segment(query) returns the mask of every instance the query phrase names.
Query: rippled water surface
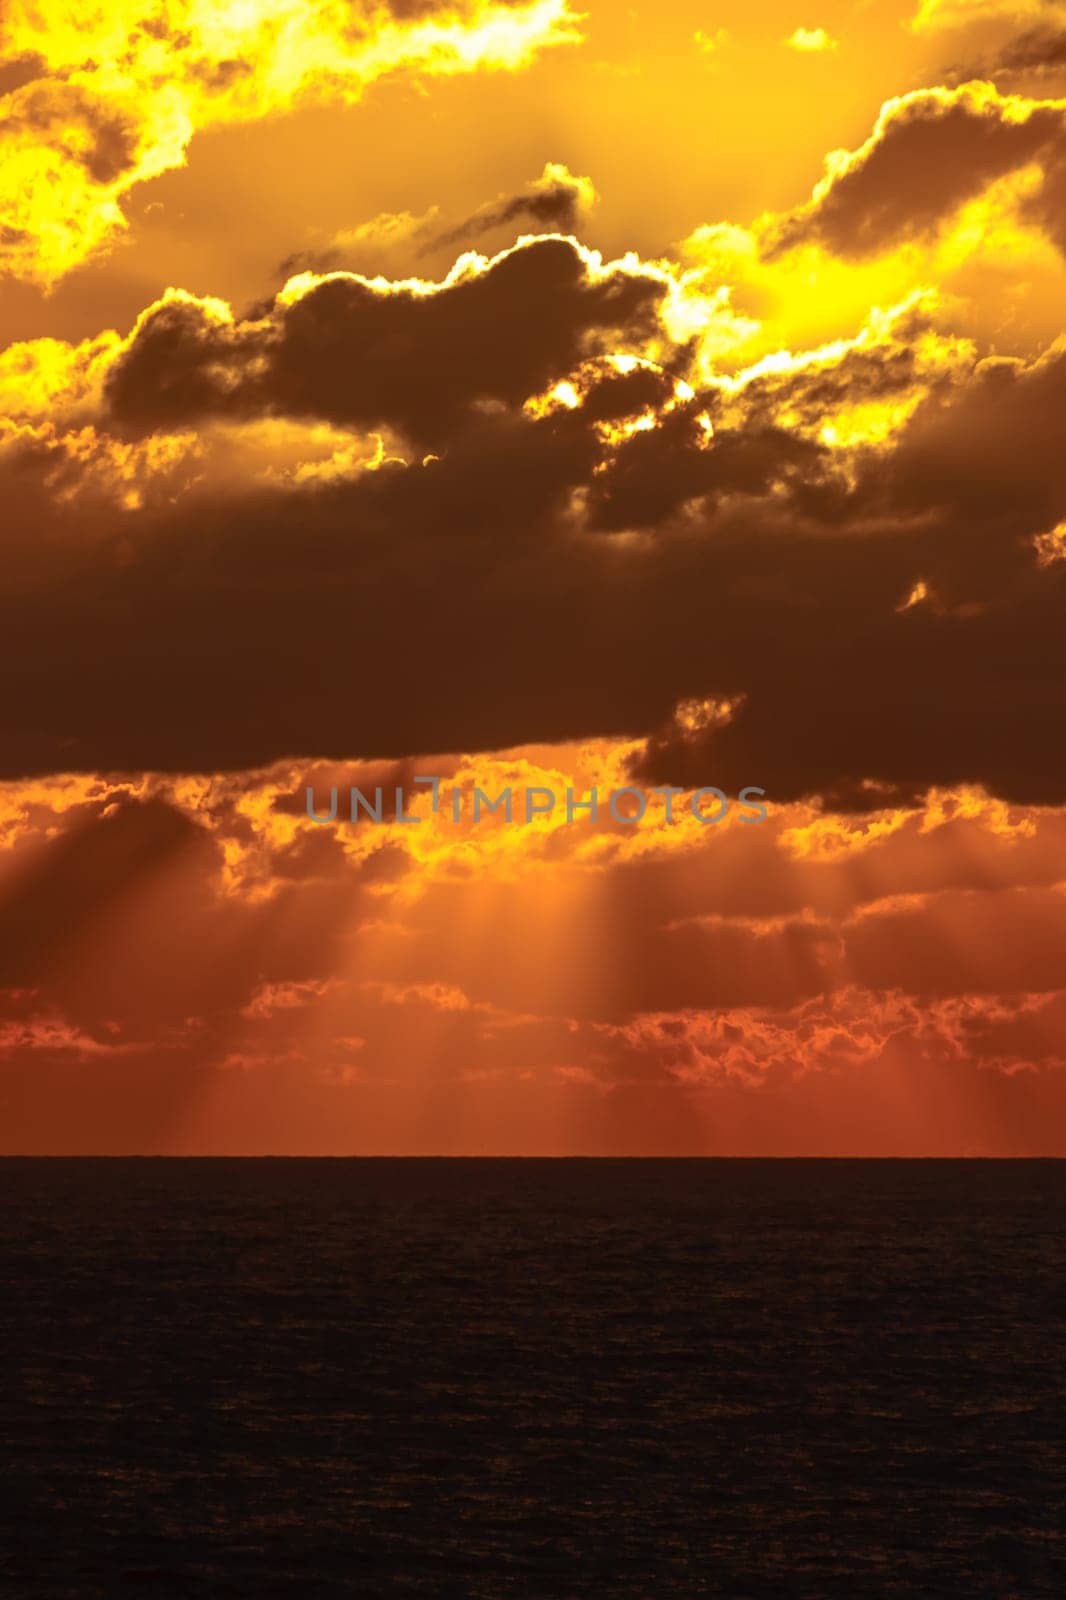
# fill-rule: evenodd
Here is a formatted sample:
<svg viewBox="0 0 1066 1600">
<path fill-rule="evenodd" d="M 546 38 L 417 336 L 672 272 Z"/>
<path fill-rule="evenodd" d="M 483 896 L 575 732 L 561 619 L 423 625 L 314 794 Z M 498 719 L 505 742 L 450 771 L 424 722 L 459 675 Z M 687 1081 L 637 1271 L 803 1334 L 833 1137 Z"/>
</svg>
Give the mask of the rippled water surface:
<svg viewBox="0 0 1066 1600">
<path fill-rule="evenodd" d="M 615 1597 L 993 1597 L 1066 1596 L 1066 1419 L 1064 1372 L 1066 1164 L 1046 1162 L 340 1161 L 0 1161 L 3 1254 L 2 1593 L 22 1597 L 217 1596 Z"/>
</svg>

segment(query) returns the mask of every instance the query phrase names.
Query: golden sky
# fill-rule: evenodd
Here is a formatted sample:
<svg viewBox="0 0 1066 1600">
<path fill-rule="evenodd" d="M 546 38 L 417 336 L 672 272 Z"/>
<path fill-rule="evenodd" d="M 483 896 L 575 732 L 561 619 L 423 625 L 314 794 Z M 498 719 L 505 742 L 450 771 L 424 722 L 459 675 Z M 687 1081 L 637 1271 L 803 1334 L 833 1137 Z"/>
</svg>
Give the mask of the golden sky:
<svg viewBox="0 0 1066 1600">
<path fill-rule="evenodd" d="M 0 827 L 0 1142 L 7 1151 L 862 1154 L 1066 1154 L 1066 615 L 1066 298 L 1066 4 L 1050 0 L 828 0 L 811 11 L 789 4 L 352 3 L 10 0 L 0 10 L 0 460 L 2 500 Z M 428 771 L 454 787 L 682 790 L 678 819 L 488 822 L 434 812 L 413 778 Z M 418 821 L 313 826 L 304 807 L 306 786 L 401 790 Z M 691 790 L 763 788 L 768 820 L 702 825 L 687 808 Z"/>
</svg>

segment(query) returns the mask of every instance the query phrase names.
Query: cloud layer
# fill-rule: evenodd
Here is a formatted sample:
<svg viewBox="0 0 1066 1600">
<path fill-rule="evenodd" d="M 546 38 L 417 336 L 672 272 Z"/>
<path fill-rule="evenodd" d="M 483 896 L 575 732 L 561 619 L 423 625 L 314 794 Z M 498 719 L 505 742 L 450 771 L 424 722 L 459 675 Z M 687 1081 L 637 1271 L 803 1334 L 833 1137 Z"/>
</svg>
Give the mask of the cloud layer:
<svg viewBox="0 0 1066 1600">
<path fill-rule="evenodd" d="M 956 0 L 923 6 L 910 45 L 992 63 L 991 81 L 923 83 L 885 102 L 868 133 L 765 214 L 702 223 L 671 251 L 591 248 L 605 203 L 560 142 L 477 192 L 397 193 L 303 239 L 273 291 L 227 302 L 202 278 L 152 290 L 132 325 L 0 350 L 0 494 L 4 508 L 0 670 L 9 686 L 0 751 L 0 1031 L 7 1126 L 15 1148 L 1007 1153 L 1059 1149 L 1065 1091 L 1066 585 L 1064 110 L 1045 36 L 1058 19 L 1023 3 L 996 8 L 991 32 Z M 380 76 L 519 66 L 575 29 L 562 5 L 294 9 L 281 1 L 255 12 L 7 9 L 4 24 L 18 67 L 0 107 L 11 185 L 1 242 L 11 271 L 47 285 L 117 240 L 131 185 L 182 161 L 197 129 L 355 97 Z M 765 789 L 770 821 L 703 826 L 682 798 L 676 821 L 481 823 L 434 814 L 415 778 L 430 771 L 462 785 Z M 353 783 L 402 792 L 418 823 L 312 826 L 303 795 Z M 854 37 L 804 63 L 780 48 L 794 17 L 766 34 L 775 63 L 831 80 Z"/>
</svg>

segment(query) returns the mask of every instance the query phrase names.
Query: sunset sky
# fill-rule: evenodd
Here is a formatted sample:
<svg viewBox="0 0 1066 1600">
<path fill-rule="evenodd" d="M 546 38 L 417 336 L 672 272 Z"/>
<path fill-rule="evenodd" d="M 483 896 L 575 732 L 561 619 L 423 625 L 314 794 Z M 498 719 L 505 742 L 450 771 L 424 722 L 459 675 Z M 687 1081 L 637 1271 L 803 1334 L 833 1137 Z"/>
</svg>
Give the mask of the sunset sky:
<svg viewBox="0 0 1066 1600">
<path fill-rule="evenodd" d="M 307 0 L 0 0 L 0 670 L 0 1148 L 9 1153 L 1066 1155 L 1066 0 L 843 0 L 643 4 Z M 650 810 L 641 823 L 449 819 L 412 780 L 431 772 L 456 789 L 764 788 L 770 815 L 759 827 Z M 343 821 L 350 785 L 402 790 L 418 825 Z M 306 786 L 343 795 L 336 827 L 307 820 Z"/>
</svg>

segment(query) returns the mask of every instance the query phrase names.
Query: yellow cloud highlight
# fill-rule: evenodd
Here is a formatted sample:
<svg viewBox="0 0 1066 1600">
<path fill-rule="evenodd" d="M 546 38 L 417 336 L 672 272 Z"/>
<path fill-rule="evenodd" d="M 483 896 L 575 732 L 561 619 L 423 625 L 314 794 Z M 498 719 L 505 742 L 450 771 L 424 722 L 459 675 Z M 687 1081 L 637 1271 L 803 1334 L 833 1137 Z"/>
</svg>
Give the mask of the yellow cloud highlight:
<svg viewBox="0 0 1066 1600">
<path fill-rule="evenodd" d="M 1007 839 L 1030 838 L 1035 836 L 1037 826 L 1035 815 L 1022 808 L 1015 807 L 989 794 L 979 786 L 965 785 L 955 789 L 934 789 L 928 794 L 921 823 L 923 833 L 959 820 L 978 822 L 988 832 Z"/>
<path fill-rule="evenodd" d="M 516 70 L 546 46 L 577 41 L 580 32 L 565 0 L 538 0 L 517 7 L 484 0 L 457 0 L 426 16 L 402 19 L 382 5 L 360 11 L 338 0 L 236 0 L 220 5 L 203 0 L 178 0 L 155 12 L 138 0 L 72 9 L 66 0 L 13 0 L 0 22 L 0 55 L 40 59 L 42 75 L 0 99 L 4 159 L 0 181 L 0 269 L 47 286 L 117 238 L 127 226 L 121 203 L 133 185 L 182 165 L 195 130 L 282 113 L 305 99 L 354 101 L 370 82 L 401 71 L 442 76 L 483 69 Z"/>
<path fill-rule="evenodd" d="M 825 53 L 835 51 L 838 47 L 838 41 L 828 34 L 824 28 L 807 29 L 801 26 L 796 28 L 792 34 L 783 41 L 786 47 L 803 54 Z"/>
<path fill-rule="evenodd" d="M 824 863 L 844 860 L 861 853 L 896 833 L 906 825 L 909 813 L 902 810 L 892 810 L 874 814 L 859 821 L 836 813 L 816 817 L 811 821 L 785 829 L 779 836 L 778 845 L 784 854 L 793 859 Z"/>
<path fill-rule="evenodd" d="M 899 612 L 903 612 L 921 605 L 931 599 L 931 591 L 925 580 L 920 578 L 913 585 L 908 595 L 895 609 Z"/>
<path fill-rule="evenodd" d="M 118 334 L 110 331 L 78 344 L 47 338 L 13 344 L 0 352 L 0 417 L 22 423 L 83 421 L 99 413 L 102 405 L 102 384 L 108 368 L 122 344 Z"/>
</svg>

